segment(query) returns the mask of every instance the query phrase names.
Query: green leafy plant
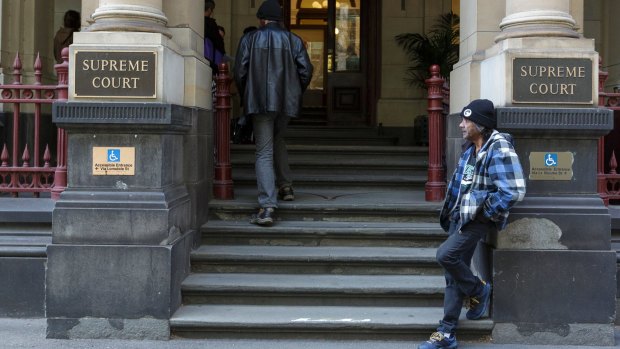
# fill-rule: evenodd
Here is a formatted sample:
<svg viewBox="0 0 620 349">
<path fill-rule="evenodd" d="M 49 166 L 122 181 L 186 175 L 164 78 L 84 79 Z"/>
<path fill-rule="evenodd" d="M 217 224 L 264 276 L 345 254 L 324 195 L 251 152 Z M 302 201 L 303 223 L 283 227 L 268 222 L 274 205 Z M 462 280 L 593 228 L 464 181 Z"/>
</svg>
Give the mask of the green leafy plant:
<svg viewBox="0 0 620 349">
<path fill-rule="evenodd" d="M 407 69 L 407 74 L 405 80 L 412 86 L 426 88 L 424 80 L 430 77 L 429 68 L 434 64 L 439 65 L 441 74 L 448 78 L 453 65 L 458 61 L 459 45 L 459 16 L 451 12 L 440 16 L 427 34 L 413 33 L 406 33 L 400 34 L 395 37 L 397 44 L 402 47 L 411 63 Z"/>
</svg>

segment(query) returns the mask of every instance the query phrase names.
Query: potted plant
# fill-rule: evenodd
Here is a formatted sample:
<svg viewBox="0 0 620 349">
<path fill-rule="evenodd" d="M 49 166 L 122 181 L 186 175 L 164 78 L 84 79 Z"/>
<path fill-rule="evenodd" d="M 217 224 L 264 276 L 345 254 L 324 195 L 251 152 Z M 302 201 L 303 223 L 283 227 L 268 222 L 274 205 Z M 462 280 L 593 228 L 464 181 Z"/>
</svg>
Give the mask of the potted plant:
<svg viewBox="0 0 620 349">
<path fill-rule="evenodd" d="M 429 69 L 431 65 L 436 64 L 440 66 L 440 72 L 447 79 L 451 70 L 453 65 L 458 61 L 459 47 L 459 16 L 452 12 L 448 12 L 440 16 L 427 34 L 413 33 L 406 33 L 400 34 L 395 37 L 397 43 L 405 52 L 411 63 L 407 69 L 406 81 L 412 86 L 426 88 L 425 81 L 430 76 Z"/>
</svg>

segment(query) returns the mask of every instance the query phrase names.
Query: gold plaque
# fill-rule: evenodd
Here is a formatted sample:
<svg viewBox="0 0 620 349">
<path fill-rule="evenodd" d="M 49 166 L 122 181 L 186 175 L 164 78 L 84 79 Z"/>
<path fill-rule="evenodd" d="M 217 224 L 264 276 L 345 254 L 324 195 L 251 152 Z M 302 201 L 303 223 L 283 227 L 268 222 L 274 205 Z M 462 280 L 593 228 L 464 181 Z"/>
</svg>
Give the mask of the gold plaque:
<svg viewBox="0 0 620 349">
<path fill-rule="evenodd" d="M 96 176 L 99 175 L 120 175 L 131 176 L 135 175 L 135 147 L 93 147 L 93 163 L 92 174 Z"/>
<path fill-rule="evenodd" d="M 529 156 L 530 164 L 529 180 L 560 180 L 564 181 L 573 179 L 573 170 L 574 156 L 572 152 L 556 152 L 551 151 L 547 152 L 531 152 Z"/>
</svg>

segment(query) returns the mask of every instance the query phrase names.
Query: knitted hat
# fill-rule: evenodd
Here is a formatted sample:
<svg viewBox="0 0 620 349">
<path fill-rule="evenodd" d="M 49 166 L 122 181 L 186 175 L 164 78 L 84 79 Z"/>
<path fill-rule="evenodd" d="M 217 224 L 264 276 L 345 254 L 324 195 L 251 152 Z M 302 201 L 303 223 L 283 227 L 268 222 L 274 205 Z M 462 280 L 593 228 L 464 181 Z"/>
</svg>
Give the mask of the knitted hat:
<svg viewBox="0 0 620 349">
<path fill-rule="evenodd" d="M 267 0 L 262 3 L 257 12 L 256 16 L 260 19 L 275 21 L 282 21 L 282 11 L 280 6 L 277 0 Z"/>
<path fill-rule="evenodd" d="M 468 119 L 481 126 L 485 127 L 489 129 L 494 129 L 496 126 L 496 117 L 494 105 L 490 100 L 484 99 L 478 99 L 473 101 L 463 108 L 460 114 L 460 116 Z"/>
</svg>

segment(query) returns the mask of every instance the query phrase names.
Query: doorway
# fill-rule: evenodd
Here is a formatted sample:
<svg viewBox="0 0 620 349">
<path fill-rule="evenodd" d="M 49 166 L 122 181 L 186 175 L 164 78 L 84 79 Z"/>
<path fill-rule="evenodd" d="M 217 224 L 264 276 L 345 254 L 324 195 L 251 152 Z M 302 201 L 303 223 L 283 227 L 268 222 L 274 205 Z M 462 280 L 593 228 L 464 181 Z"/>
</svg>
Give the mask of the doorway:
<svg viewBox="0 0 620 349">
<path fill-rule="evenodd" d="M 370 68 L 374 60 L 367 53 L 375 43 L 369 34 L 372 26 L 368 18 L 376 1 L 368 0 L 284 0 L 285 18 L 289 18 L 287 25 L 292 32 L 300 36 L 304 42 L 315 70 L 310 86 L 304 95 L 302 118 L 320 124 L 332 125 L 365 126 L 372 124 L 372 112 L 376 103 L 368 89 L 370 76 L 374 75 Z"/>
</svg>

